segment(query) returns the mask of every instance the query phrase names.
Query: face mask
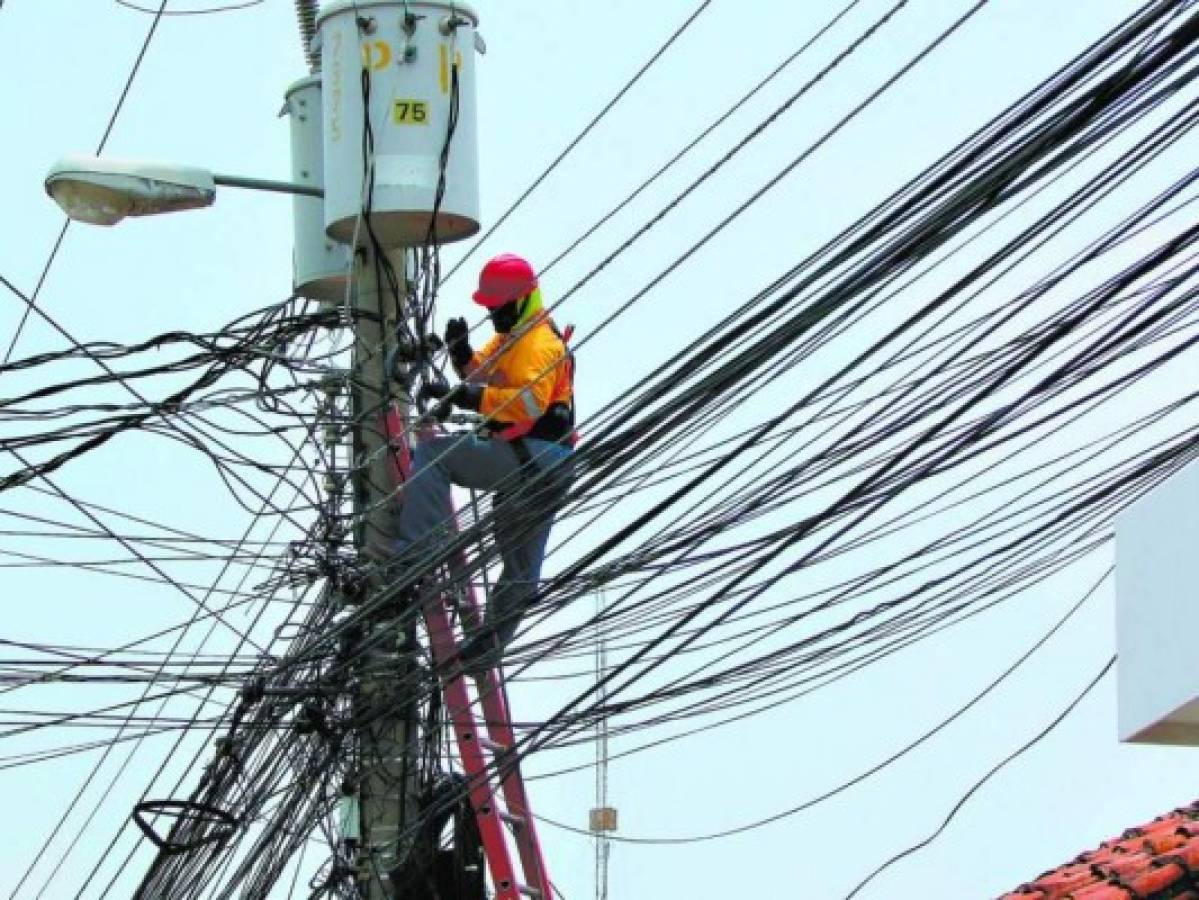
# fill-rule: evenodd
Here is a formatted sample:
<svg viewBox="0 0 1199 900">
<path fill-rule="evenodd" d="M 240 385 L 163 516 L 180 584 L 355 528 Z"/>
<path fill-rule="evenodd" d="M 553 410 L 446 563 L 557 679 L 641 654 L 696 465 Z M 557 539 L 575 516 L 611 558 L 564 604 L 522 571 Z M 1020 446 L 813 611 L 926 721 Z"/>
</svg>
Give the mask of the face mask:
<svg viewBox="0 0 1199 900">
<path fill-rule="evenodd" d="M 519 320 L 524 301 L 512 301 L 502 306 L 489 310 L 489 317 L 496 332 L 504 334 L 511 332 Z"/>
</svg>

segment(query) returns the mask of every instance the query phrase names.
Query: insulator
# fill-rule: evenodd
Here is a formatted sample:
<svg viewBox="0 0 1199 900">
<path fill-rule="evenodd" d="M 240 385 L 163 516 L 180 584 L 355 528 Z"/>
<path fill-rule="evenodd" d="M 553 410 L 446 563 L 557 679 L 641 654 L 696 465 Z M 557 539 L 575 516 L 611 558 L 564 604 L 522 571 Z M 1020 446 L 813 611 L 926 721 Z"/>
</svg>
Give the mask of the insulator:
<svg viewBox="0 0 1199 900">
<path fill-rule="evenodd" d="M 313 47 L 316 31 L 317 0 L 296 0 L 295 4 L 303 51 L 313 73 L 320 70 L 320 52 Z"/>
</svg>

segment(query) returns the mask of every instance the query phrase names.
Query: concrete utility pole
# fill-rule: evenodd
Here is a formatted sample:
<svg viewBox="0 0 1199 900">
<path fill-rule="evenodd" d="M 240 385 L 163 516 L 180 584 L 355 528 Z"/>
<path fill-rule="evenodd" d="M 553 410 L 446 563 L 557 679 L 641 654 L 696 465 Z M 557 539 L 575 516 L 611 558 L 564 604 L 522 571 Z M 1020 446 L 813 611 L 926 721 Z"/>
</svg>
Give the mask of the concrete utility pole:
<svg viewBox="0 0 1199 900">
<path fill-rule="evenodd" d="M 363 626 L 363 647 L 356 672 L 359 689 L 354 718 L 366 721 L 357 735 L 358 807 L 361 858 L 355 870 L 368 900 L 394 900 L 386 877 L 402 857 L 401 835 L 416 818 L 415 746 L 419 729 L 411 672 L 412 625 L 400 625 L 401 609 L 398 600 L 375 611 Z M 353 493 L 354 541 L 360 557 L 367 544 L 389 546 L 394 535 L 390 451 L 384 420 L 391 389 L 384 364 L 395 330 L 395 299 L 379 276 L 385 261 L 375 258 L 373 250 L 361 248 L 355 263 L 356 302 L 354 357 L 351 381 L 351 403 L 354 443 Z M 384 251 L 397 276 L 403 297 L 404 250 Z M 376 600 L 370 593 L 363 599 L 369 607 Z"/>
<path fill-rule="evenodd" d="M 329 515 L 336 521 L 345 513 L 342 500 L 348 487 L 352 542 L 358 560 L 367 546 L 389 547 L 394 536 L 392 458 L 384 419 L 391 402 L 391 383 L 385 365 L 406 294 L 404 248 L 400 243 L 380 251 L 370 240 L 364 215 L 341 243 L 327 237 L 325 204 L 300 196 L 295 199 L 295 290 L 322 303 L 325 309 L 349 309 L 354 337 L 349 378 L 333 376 L 328 423 L 330 472 L 325 483 L 330 493 Z M 354 688 L 349 703 L 354 721 L 361 723 L 354 737 L 349 792 L 342 810 L 342 842 L 361 896 L 373 900 L 394 900 L 387 876 L 403 857 L 402 837 L 417 815 L 414 749 L 419 727 L 411 673 L 412 626 L 400 627 L 403 610 L 399 600 L 374 609 L 381 584 L 374 578 L 365 593 L 342 597 L 350 614 L 360 607 L 373 610 L 361 625 L 350 681 Z M 337 84 L 330 85 L 328 71 L 299 80 L 288 90 L 286 110 L 291 114 L 293 180 L 322 185 L 322 194 L 361 191 L 362 172 L 325 166 L 323 147 L 330 142 L 325 91 L 345 91 L 347 60 L 326 53 L 322 60 L 337 73 Z M 300 10 L 306 54 L 314 63 L 322 58 L 306 42 L 315 31 L 315 9 Z M 349 462 L 338 472 L 337 448 L 349 439 Z M 348 391 L 348 412 L 338 416 L 335 395 Z M 338 137 L 348 141 L 342 110 L 335 107 Z M 342 534 L 332 534 L 335 547 Z"/>
<path fill-rule="evenodd" d="M 368 544 L 387 547 L 394 536 L 391 461 L 384 418 L 391 400 L 390 379 L 384 368 L 405 294 L 404 246 L 377 252 L 364 222 L 357 222 L 349 240 L 340 243 L 327 237 L 325 207 L 308 192 L 295 199 L 294 287 L 298 294 L 320 301 L 325 310 L 348 310 L 354 333 L 350 372 L 329 374 L 325 430 L 330 470 L 326 476 L 332 554 L 344 538 L 341 526 L 347 487 L 352 541 L 358 559 Z M 399 694 L 400 685 L 411 685 L 411 628 L 401 630 L 399 601 L 374 609 L 376 597 L 369 592 L 339 597 L 349 615 L 362 606 L 373 611 L 359 629 L 350 681 L 354 690 L 348 701 L 354 721 L 362 723 L 354 737 L 350 777 L 342 810 L 342 852 L 348 857 L 362 897 L 392 900 L 387 875 L 402 858 L 401 836 L 415 816 L 415 772 L 410 760 L 418 726 L 414 699 Z M 306 55 L 318 71 L 288 88 L 285 109 L 291 116 L 293 180 L 324 191 L 345 191 L 345 179 L 361 185 L 362 174 L 326 170 L 323 147 L 328 138 L 323 114 L 325 77 L 317 65 L 321 57 L 309 44 L 315 33 L 315 3 L 299 8 Z M 326 58 L 344 77 L 345 59 Z M 341 464 L 339 454 L 348 440 L 348 462 Z M 376 593 L 381 586 L 376 580 L 369 585 Z M 394 272 L 395 283 L 383 275 Z"/>
</svg>

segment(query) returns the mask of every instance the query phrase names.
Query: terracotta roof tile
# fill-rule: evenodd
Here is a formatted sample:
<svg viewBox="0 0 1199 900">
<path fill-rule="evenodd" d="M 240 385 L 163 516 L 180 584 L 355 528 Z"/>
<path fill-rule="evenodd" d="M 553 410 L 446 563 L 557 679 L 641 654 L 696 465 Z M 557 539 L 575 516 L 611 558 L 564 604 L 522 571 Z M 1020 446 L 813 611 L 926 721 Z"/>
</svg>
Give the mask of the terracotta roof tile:
<svg viewBox="0 0 1199 900">
<path fill-rule="evenodd" d="M 1096 850 L 1084 852 L 1073 860 L 1002 896 L 999 900 L 1199 900 L 1199 801 L 1187 807 L 1178 809 L 1141 827 L 1128 829 L 1118 838 L 1103 842 Z"/>
</svg>

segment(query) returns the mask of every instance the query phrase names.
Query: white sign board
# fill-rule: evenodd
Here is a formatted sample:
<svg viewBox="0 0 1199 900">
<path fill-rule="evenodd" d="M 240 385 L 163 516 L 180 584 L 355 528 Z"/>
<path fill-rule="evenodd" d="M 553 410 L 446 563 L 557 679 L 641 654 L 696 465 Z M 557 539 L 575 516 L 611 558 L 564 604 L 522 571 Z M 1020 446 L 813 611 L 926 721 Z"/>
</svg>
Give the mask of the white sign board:
<svg viewBox="0 0 1199 900">
<path fill-rule="evenodd" d="M 1199 745 L 1199 544 L 1199 463 L 1192 463 L 1118 515 L 1116 525 L 1116 601 L 1118 666 L 1118 727 L 1120 740 L 1143 743 Z"/>
</svg>

